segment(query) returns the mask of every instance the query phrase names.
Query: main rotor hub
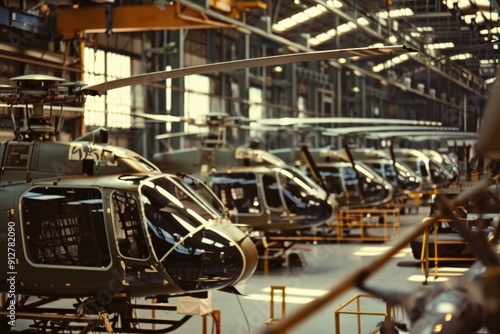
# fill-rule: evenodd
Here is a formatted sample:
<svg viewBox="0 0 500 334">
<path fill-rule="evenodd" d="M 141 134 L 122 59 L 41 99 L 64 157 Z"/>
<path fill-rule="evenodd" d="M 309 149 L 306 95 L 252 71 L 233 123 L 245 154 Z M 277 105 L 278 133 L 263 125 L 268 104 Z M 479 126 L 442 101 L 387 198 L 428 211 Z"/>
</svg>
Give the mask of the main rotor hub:
<svg viewBox="0 0 500 334">
<path fill-rule="evenodd" d="M 62 115 L 62 107 L 65 102 L 81 99 L 80 88 L 85 84 L 81 82 L 64 83 L 65 79 L 53 76 L 40 74 L 30 74 L 11 78 L 10 80 L 16 82 L 16 86 L 0 86 L 0 101 L 12 106 L 17 105 L 21 105 L 25 107 L 25 114 L 23 124 L 19 129 L 15 119 L 13 110 L 11 108 L 11 115 L 14 125 L 14 132 L 17 138 L 27 141 L 38 139 L 46 140 L 59 132 L 52 123 L 52 107 L 55 105 L 61 108 Z M 50 116 L 47 117 L 44 112 L 44 106 L 50 106 Z"/>
</svg>

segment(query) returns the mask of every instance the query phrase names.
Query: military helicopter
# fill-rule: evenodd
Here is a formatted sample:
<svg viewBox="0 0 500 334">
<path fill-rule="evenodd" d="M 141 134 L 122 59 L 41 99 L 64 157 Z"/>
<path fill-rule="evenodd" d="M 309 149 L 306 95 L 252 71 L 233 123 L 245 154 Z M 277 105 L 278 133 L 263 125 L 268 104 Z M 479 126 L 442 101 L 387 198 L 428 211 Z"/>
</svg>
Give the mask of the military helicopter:
<svg viewBox="0 0 500 334">
<path fill-rule="evenodd" d="M 376 152 L 372 149 L 353 149 L 344 143 L 342 150 L 335 150 L 329 146 L 322 148 L 310 148 L 305 144 L 293 149 L 288 148 L 272 150 L 273 153 L 288 163 L 302 161 L 309 174 L 330 193 L 334 193 L 339 206 L 343 206 L 351 208 L 372 207 L 382 205 L 392 200 L 396 197 L 403 197 L 419 188 L 421 184 L 421 178 L 404 164 L 382 152 Z M 320 128 L 323 135 L 334 136 L 348 136 L 352 139 L 359 139 L 373 130 L 378 131 L 393 129 L 433 130 L 444 129 L 439 122 L 429 121 L 386 119 L 381 118 L 373 119 L 344 117 L 340 118 L 325 118 L 261 120 L 261 123 L 267 126 L 287 126 L 303 124 L 337 124 L 339 127 L 329 128 Z M 316 174 L 311 170 L 317 169 Z M 346 144 L 349 140 L 344 140 Z"/>
<path fill-rule="evenodd" d="M 255 231 L 279 231 L 303 229 L 335 219 L 335 203 L 332 198 L 328 198 L 327 193 L 314 182 L 292 167 L 286 165 L 283 161 L 269 153 L 254 146 L 233 148 L 226 147 L 224 135 L 225 128 L 236 126 L 227 114 L 217 113 L 209 113 L 204 122 L 196 124 L 199 126 L 208 127 L 208 131 L 201 147 L 154 153 L 153 160 L 158 167 L 165 172 L 176 173 L 182 171 L 205 181 L 225 208 L 229 210 L 232 221 L 245 229 Z M 140 117 L 155 119 L 160 119 L 157 115 L 140 114 Z M 167 134 L 157 136 L 158 140 L 171 137 Z M 192 125 L 192 120 L 186 120 Z"/>
<path fill-rule="evenodd" d="M 177 321 L 146 319 L 138 319 L 133 316 L 136 309 L 171 310 L 160 306 L 145 306 L 132 303 L 134 297 L 165 298 L 187 294 L 202 297 L 210 290 L 234 291 L 234 285 L 251 276 L 257 266 L 257 252 L 254 243 L 216 207 L 200 196 L 187 178 L 161 172 L 157 166 L 130 150 L 107 144 L 107 130 L 98 129 L 71 142 L 59 142 L 54 139 L 60 129 L 63 104 L 72 101 L 81 103 L 86 94 L 103 94 L 108 90 L 128 85 L 141 84 L 190 74 L 300 61 L 316 60 L 366 52 L 383 54 L 409 51 L 400 47 L 325 51 L 220 63 L 162 72 L 151 73 L 91 86 L 81 82 L 64 83 L 64 79 L 45 75 L 28 75 L 12 78 L 16 86 L 0 87 L 0 101 L 11 106 L 24 105 L 22 122 L 11 109 L 14 139 L 0 144 L 2 173 L 0 177 L 1 208 L 6 214 L 0 217 L 0 255 L 7 260 L 8 269 L 0 274 L 0 291 L 5 293 L 6 300 L 0 313 L 9 320 L 0 324 L 2 333 L 16 325 L 16 319 L 33 319 L 35 330 L 45 332 L 49 327 L 52 333 L 67 330 L 143 333 L 138 325 L 149 320 L 164 327 L 156 331 L 164 333 L 179 327 L 189 316 Z M 50 307 L 51 303 L 60 300 L 75 300 L 73 307 Z"/>
<path fill-rule="evenodd" d="M 374 170 L 387 181 L 396 189 L 395 196 L 398 197 L 404 197 L 419 190 L 422 182 L 420 177 L 408 166 L 392 157 L 390 153 L 380 149 L 370 148 L 359 148 L 350 150 L 353 157 L 356 161 L 362 161 Z M 390 147 L 391 152 L 392 147 Z"/>
<path fill-rule="evenodd" d="M 7 214 L 2 216 L 2 255 L 9 259 L 9 270 L 2 272 L 0 290 L 9 292 L 6 305 L 15 305 L 17 317 L 22 317 L 54 298 L 77 298 L 76 308 L 64 311 L 75 316 L 71 320 L 88 323 L 87 330 L 99 323 L 111 326 L 105 315 L 112 312 L 118 305 L 125 305 L 133 311 L 130 297 L 177 295 L 229 288 L 249 277 L 256 268 L 256 249 L 250 239 L 215 208 L 201 197 L 182 179 L 174 175 L 164 174 L 153 164 L 129 150 L 107 145 L 107 130 L 99 129 L 69 143 L 57 142 L 52 139 L 58 130 L 44 113 L 43 106 L 47 102 L 53 107 L 70 99 L 71 89 L 58 78 L 42 75 L 28 75 L 12 78 L 17 84 L 15 94 L 10 87 L 1 99 L 10 103 L 32 104 L 33 108 L 25 111 L 25 125 L 19 126 L 14 122 L 15 139 L 1 144 L 3 173 L 0 177 L 2 208 Z M 31 303 L 24 299 L 16 300 L 15 293 L 27 296 L 48 296 L 49 299 Z M 62 319 L 56 314 L 45 319 L 55 321 Z M 85 315 L 88 310 L 93 310 L 98 318 Z M 129 313 L 121 313 L 122 321 Z M 124 329 L 116 326 L 115 331 Z"/>
</svg>

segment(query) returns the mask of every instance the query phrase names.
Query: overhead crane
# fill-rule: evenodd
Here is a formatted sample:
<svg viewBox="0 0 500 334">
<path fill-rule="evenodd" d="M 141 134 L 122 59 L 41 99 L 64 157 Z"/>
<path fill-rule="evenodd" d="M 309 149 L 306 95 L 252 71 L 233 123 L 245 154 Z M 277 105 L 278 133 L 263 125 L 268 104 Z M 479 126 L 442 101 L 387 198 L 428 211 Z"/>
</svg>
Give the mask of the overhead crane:
<svg viewBox="0 0 500 334">
<path fill-rule="evenodd" d="M 184 6 L 178 2 L 161 7 L 157 5 L 146 5 L 94 6 L 80 6 L 76 8 L 61 8 L 57 9 L 56 31 L 65 39 L 69 39 L 85 34 L 112 32 L 129 32 L 163 30 L 190 29 L 228 28 L 235 27 L 230 24 L 210 17 L 201 11 Z M 266 9 L 267 5 L 261 1 L 215 0 L 204 0 L 205 5 L 209 8 L 234 19 L 244 20 L 246 12 L 253 8 Z"/>
</svg>

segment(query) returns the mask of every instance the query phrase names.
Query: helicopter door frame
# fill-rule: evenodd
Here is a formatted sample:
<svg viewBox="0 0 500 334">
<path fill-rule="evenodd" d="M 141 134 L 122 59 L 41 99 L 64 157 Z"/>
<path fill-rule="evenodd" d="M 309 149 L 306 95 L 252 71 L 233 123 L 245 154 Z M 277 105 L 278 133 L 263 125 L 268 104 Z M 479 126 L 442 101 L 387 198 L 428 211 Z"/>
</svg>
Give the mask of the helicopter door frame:
<svg viewBox="0 0 500 334">
<path fill-rule="evenodd" d="M 96 187 L 44 186 L 38 185 L 30 188 L 23 193 L 20 200 L 20 212 L 21 230 L 25 259 L 34 267 L 50 267 L 74 269 L 76 267 L 87 270 L 107 270 L 113 265 L 107 234 L 106 220 L 103 211 L 103 193 Z"/>
<path fill-rule="evenodd" d="M 262 186 L 263 192 L 262 197 L 264 200 L 264 205 L 266 209 L 272 212 L 276 212 L 280 213 L 289 212 L 285 201 L 283 197 L 282 186 L 278 178 L 276 172 L 271 174 L 266 174 L 260 175 L 260 179 Z M 275 205 L 276 203 L 272 203 L 276 198 L 278 196 L 280 204 L 279 206 Z M 275 183 L 268 183 L 265 178 L 272 178 Z M 273 189 L 274 185 L 276 185 L 276 189 Z M 267 193 L 271 191 L 273 193 Z"/>
<path fill-rule="evenodd" d="M 148 261 L 152 254 L 147 238 L 147 234 L 140 211 L 140 202 L 137 193 L 119 189 L 115 189 L 110 193 L 112 218 L 113 233 L 115 240 L 116 250 L 121 257 L 128 260 Z"/>
</svg>

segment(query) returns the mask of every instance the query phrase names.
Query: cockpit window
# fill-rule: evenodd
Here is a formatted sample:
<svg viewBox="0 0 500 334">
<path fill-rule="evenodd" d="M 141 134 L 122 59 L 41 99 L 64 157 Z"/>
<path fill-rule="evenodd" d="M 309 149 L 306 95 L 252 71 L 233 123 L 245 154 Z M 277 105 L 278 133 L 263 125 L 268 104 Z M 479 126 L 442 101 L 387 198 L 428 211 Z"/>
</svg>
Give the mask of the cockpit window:
<svg viewBox="0 0 500 334">
<path fill-rule="evenodd" d="M 212 186 L 214 191 L 228 209 L 232 210 L 236 210 L 240 213 L 247 214 L 254 214 L 262 212 L 262 207 L 259 198 L 257 184 L 257 178 L 255 174 L 250 172 L 239 172 L 237 173 L 218 173 L 213 176 L 212 181 Z"/>
<path fill-rule="evenodd" d="M 209 187 L 204 183 L 200 180 L 195 178 L 188 175 L 180 175 L 181 179 L 188 184 L 193 192 L 205 200 L 219 213 L 224 216 L 227 214 L 227 209 L 221 201 Z"/>
<path fill-rule="evenodd" d="M 144 230 L 141 219 L 140 209 L 136 194 L 124 191 L 115 191 L 112 195 L 113 221 L 114 229 L 118 244 L 118 250 L 123 257 L 138 259 L 147 259 L 149 256 L 149 250 L 147 246 Z"/>
<path fill-rule="evenodd" d="M 169 179 L 165 178 L 155 178 L 144 183 L 140 188 L 141 199 L 148 227 L 156 254 L 160 259 L 168 253 L 177 242 L 201 225 L 206 225 L 215 219 L 221 217 L 216 215 L 205 207 L 198 204 L 193 198 L 187 188 L 183 188 L 181 183 L 176 183 Z M 180 242 L 176 247 L 181 248 L 186 247 Z"/>
<path fill-rule="evenodd" d="M 335 194 L 339 195 L 344 193 L 342 182 L 341 171 L 340 173 L 339 168 L 331 166 L 324 166 L 320 168 L 320 173 L 325 182 L 326 187 L 329 193 Z M 310 174 L 309 170 L 307 175 L 311 175 Z"/>
<path fill-rule="evenodd" d="M 283 209 L 283 204 L 280 193 L 280 188 L 276 178 L 274 175 L 263 175 L 262 180 L 264 188 L 265 199 L 267 204 L 270 208 L 277 209 Z"/>
<path fill-rule="evenodd" d="M 24 242 L 29 260 L 36 264 L 70 266 L 105 267 L 110 264 L 110 257 L 103 213 L 103 201 L 101 192 L 94 188 L 40 187 L 34 187 L 24 194 L 21 202 Z"/>
<path fill-rule="evenodd" d="M 220 288 L 233 282 L 245 264 L 238 244 L 217 230 L 217 220 L 223 217 L 217 214 L 215 210 L 208 208 L 205 201 L 198 201 L 197 197 L 184 182 L 176 177 L 168 176 L 161 176 L 145 180 L 139 187 L 140 200 L 143 208 L 149 234 L 156 256 L 171 280 L 176 286 L 185 291 L 192 291 L 210 288 Z"/>
<path fill-rule="evenodd" d="M 324 189 L 321 188 L 318 184 L 308 177 L 307 177 L 300 171 L 296 169 L 288 168 L 283 168 L 280 173 L 292 179 L 294 183 L 295 183 L 306 191 L 310 195 L 318 196 L 319 198 L 326 199 L 327 195 Z"/>
</svg>

